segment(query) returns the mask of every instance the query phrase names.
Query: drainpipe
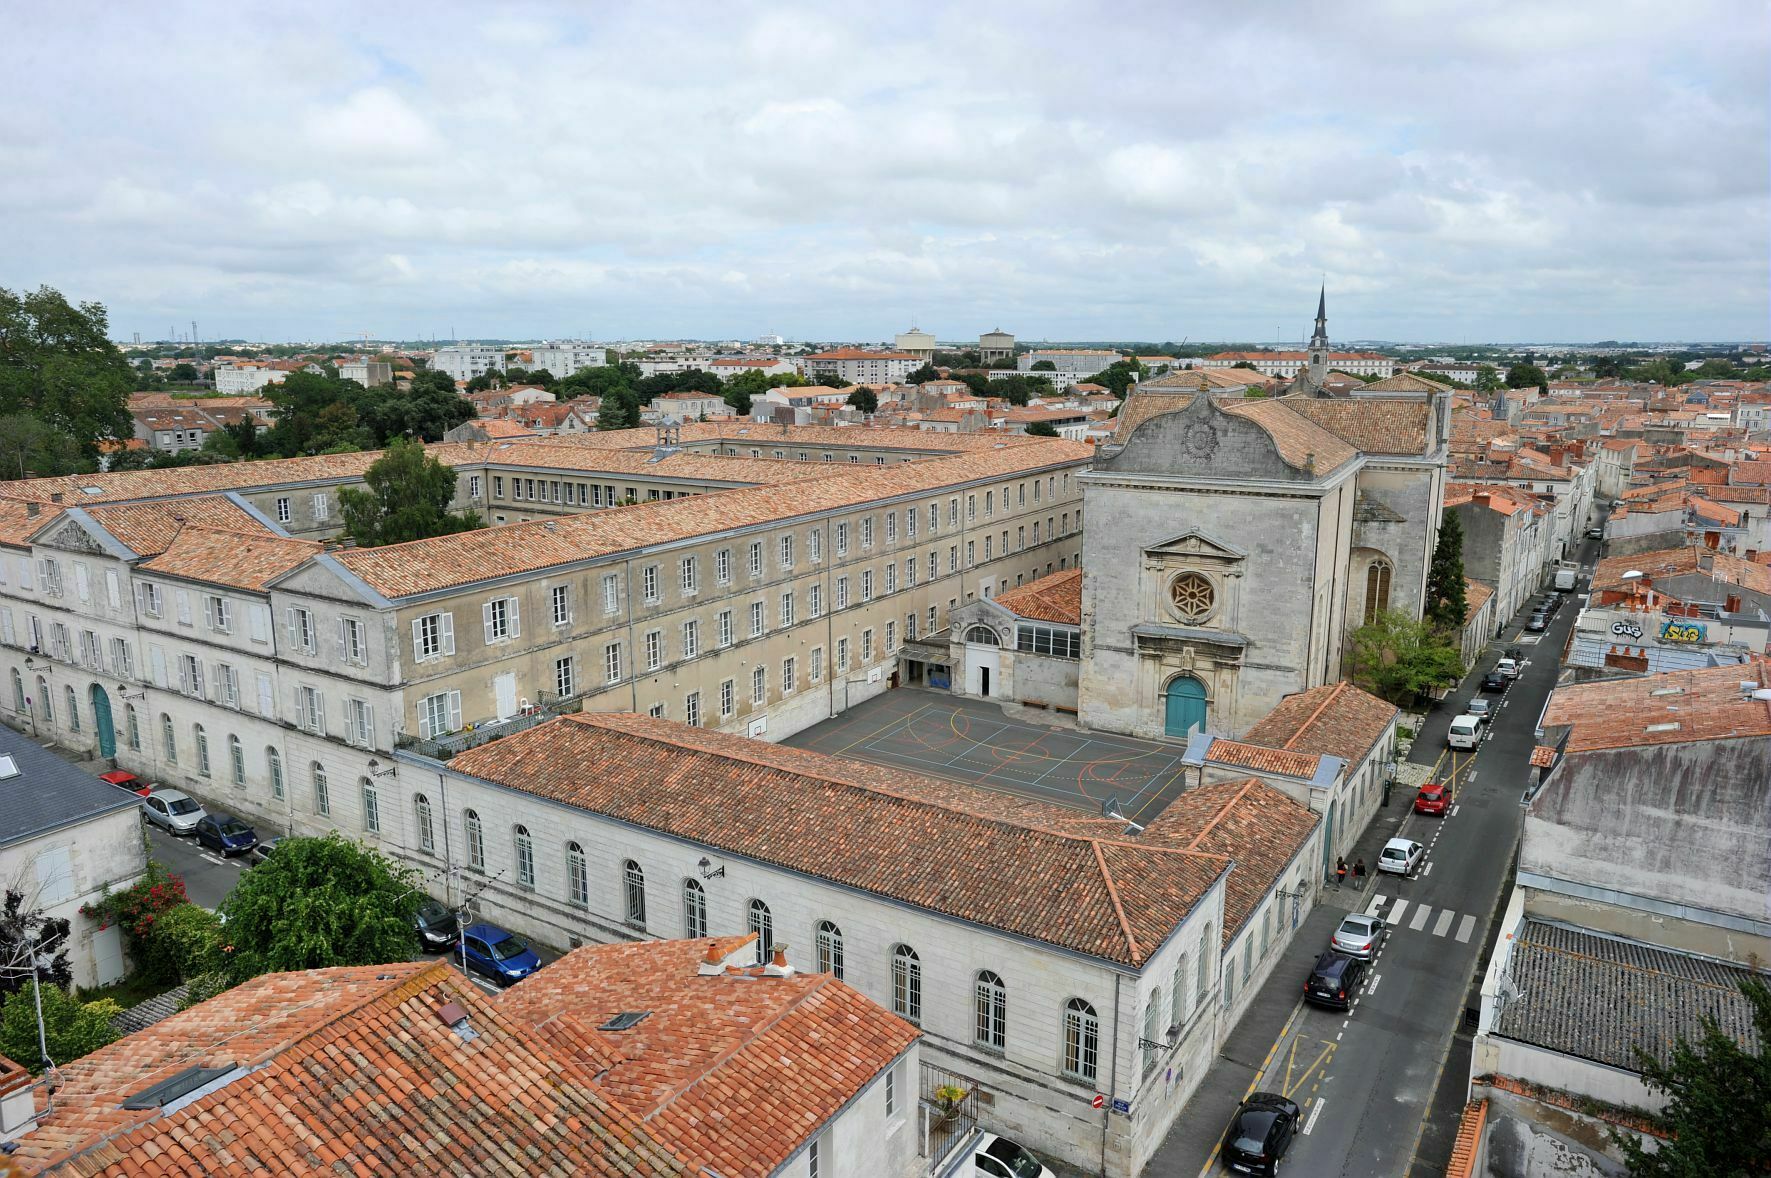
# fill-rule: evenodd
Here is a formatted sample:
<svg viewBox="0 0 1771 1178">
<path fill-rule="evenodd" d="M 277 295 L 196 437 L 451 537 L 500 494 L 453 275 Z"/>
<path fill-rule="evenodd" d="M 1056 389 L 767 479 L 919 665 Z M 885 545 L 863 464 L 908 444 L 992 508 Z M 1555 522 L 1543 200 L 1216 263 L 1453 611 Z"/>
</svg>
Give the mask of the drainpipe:
<svg viewBox="0 0 1771 1178">
<path fill-rule="evenodd" d="M 1112 1045 L 1107 1098 L 1102 1114 L 1103 1118 L 1101 1135 L 1100 1168 L 1102 1175 L 1106 1173 L 1106 1153 L 1112 1113 L 1112 1103 L 1116 1089 L 1119 1019 L 1123 976 L 1115 972 L 1115 991 L 1112 1034 L 1109 1041 Z"/>
</svg>

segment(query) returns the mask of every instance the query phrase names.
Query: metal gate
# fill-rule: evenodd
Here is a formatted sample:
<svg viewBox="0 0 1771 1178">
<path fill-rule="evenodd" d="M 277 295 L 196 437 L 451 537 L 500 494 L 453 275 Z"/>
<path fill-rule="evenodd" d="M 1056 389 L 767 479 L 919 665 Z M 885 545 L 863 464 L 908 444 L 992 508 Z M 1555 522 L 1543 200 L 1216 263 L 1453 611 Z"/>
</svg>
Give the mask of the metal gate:
<svg viewBox="0 0 1771 1178">
<path fill-rule="evenodd" d="M 935 1168 L 953 1146 L 973 1132 L 977 1125 L 977 1116 L 979 1105 L 990 1101 L 988 1094 L 981 1094 L 979 1084 L 972 1078 L 924 1063 L 921 1071 L 920 1102 L 923 1123 L 924 1155 Z"/>
</svg>

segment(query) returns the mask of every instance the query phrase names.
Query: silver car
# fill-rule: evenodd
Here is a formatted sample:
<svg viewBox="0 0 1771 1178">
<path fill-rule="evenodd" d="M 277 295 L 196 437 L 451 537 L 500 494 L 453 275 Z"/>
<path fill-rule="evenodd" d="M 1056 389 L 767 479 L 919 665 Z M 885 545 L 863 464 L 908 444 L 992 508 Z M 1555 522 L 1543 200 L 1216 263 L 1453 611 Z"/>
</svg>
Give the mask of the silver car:
<svg viewBox="0 0 1771 1178">
<path fill-rule="evenodd" d="M 1331 938 L 1331 948 L 1338 952 L 1363 960 L 1370 960 L 1381 945 L 1388 931 L 1387 923 L 1377 917 L 1361 914 L 1353 914 L 1346 917 Z"/>
<path fill-rule="evenodd" d="M 139 804 L 144 820 L 163 829 L 176 836 L 192 834 L 199 821 L 207 816 L 203 807 L 191 797 L 179 790 L 161 789 L 153 792 Z"/>
</svg>

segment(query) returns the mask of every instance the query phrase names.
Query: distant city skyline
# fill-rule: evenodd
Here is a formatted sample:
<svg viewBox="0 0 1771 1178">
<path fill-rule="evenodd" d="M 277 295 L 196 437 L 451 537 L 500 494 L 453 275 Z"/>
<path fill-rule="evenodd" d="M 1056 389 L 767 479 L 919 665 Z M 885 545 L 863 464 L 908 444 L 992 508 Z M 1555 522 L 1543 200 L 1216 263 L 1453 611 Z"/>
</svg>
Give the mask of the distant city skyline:
<svg viewBox="0 0 1771 1178">
<path fill-rule="evenodd" d="M 1307 336 L 1318 282 L 1328 280 L 1330 333 L 1341 342 L 1761 341 L 1771 334 L 1771 133 L 1765 96 L 1771 40 L 1763 10 L 1726 1 L 1530 4 L 1116 6 L 1018 2 L 851 12 L 794 4 L 581 7 L 577 5 L 243 8 L 206 0 L 147 9 L 24 6 L 7 18 L 18 66 L 0 81 L 0 216 L 9 229 L 0 287 L 50 286 L 109 307 L 113 336 L 155 338 L 196 321 L 204 338 L 758 338 L 883 341 L 914 324 L 952 341 L 1000 326 L 1024 339 L 1294 342 Z"/>
</svg>

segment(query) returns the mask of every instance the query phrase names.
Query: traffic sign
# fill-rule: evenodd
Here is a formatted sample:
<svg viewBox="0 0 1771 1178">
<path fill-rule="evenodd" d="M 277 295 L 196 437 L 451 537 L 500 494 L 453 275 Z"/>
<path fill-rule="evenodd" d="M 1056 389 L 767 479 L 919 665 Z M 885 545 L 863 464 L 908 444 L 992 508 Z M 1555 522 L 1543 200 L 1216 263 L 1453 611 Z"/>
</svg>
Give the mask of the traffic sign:
<svg viewBox="0 0 1771 1178">
<path fill-rule="evenodd" d="M 1103 1108 L 1105 1103 L 1105 1097 L 1101 1094 L 1095 1094 L 1091 1101 L 1091 1107 L 1095 1109 Z"/>
</svg>

